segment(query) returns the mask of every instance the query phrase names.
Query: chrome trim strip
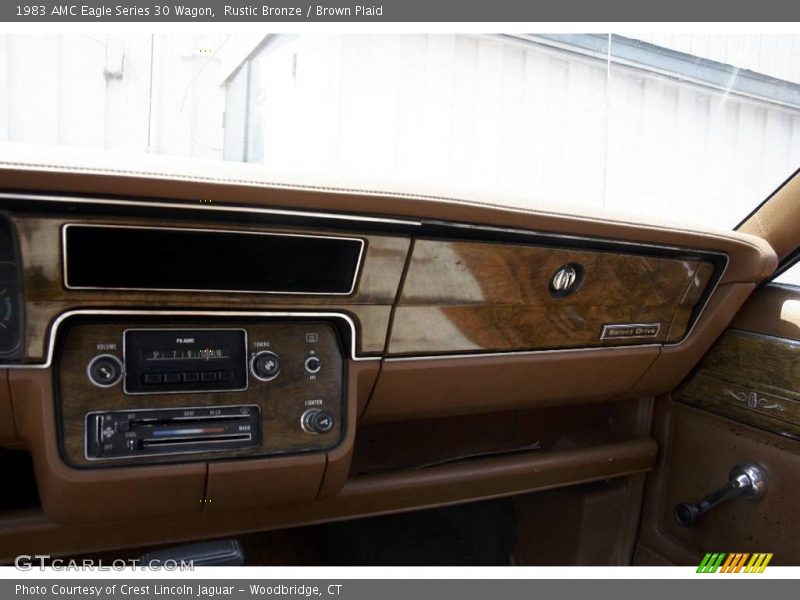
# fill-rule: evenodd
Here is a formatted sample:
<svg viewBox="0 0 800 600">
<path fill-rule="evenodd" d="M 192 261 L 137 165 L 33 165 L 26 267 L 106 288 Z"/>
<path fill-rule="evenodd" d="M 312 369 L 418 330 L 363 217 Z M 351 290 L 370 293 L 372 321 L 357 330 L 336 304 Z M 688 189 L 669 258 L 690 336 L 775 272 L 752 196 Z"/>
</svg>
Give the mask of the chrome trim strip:
<svg viewBox="0 0 800 600">
<path fill-rule="evenodd" d="M 140 310 L 108 309 L 76 309 L 63 312 L 55 319 L 50 327 L 45 359 L 45 363 L 23 363 L 0 365 L 4 369 L 45 369 L 51 367 L 54 356 L 55 342 L 59 328 L 68 318 L 78 316 L 142 316 L 165 317 L 255 318 L 278 318 L 341 319 L 350 327 L 350 358 L 355 361 L 380 360 L 381 356 L 367 357 L 357 356 L 356 343 L 356 335 L 357 331 L 355 323 L 349 315 L 341 312 L 306 312 L 284 311 L 220 311 L 208 310 L 202 311 L 180 310 Z"/>
<path fill-rule="evenodd" d="M 642 348 L 661 348 L 664 344 L 656 343 L 648 343 L 644 344 L 633 344 L 614 346 L 608 346 L 573 348 L 565 348 L 534 350 L 504 351 L 496 352 L 492 351 L 482 352 L 460 353 L 411 356 L 390 356 L 382 359 L 386 362 L 406 362 L 424 360 L 449 360 L 479 358 L 496 358 L 561 353 L 579 353 L 601 351 L 628 350 Z"/>
<path fill-rule="evenodd" d="M 65 223 L 62 228 L 61 236 L 63 277 L 65 288 L 72 290 L 107 290 L 130 291 L 160 291 L 194 293 L 195 292 L 229 294 L 233 293 L 320 296 L 347 296 L 352 294 L 356 287 L 364 255 L 365 243 L 364 239 L 355 237 L 253 231 L 233 229 L 145 226 L 96 223 Z M 349 241 L 354 241 L 360 243 L 358 258 L 349 290 L 345 292 L 317 292 L 269 290 L 265 291 L 257 290 L 182 288 L 162 288 L 150 287 L 146 288 L 130 287 L 94 286 L 74 286 L 69 284 L 67 264 L 67 232 L 70 227 L 80 228 L 134 229 L 143 230 L 178 231 L 216 233 L 227 233 L 276 237 L 289 237 L 315 239 L 325 239 Z"/>
<path fill-rule="evenodd" d="M 132 206 L 145 208 L 194 210 L 216 212 L 227 212 L 247 214 L 266 214 L 295 217 L 337 220 L 348 222 L 374 223 L 420 227 L 421 221 L 410 219 L 389 218 L 298 210 L 266 208 L 236 205 L 190 204 L 175 202 L 149 201 L 142 201 L 122 199 L 75 197 L 66 197 L 54 195 L 19 194 L 0 192 L 0 200 L 24 200 L 36 202 L 73 203 L 91 205 Z"/>
<path fill-rule="evenodd" d="M 126 354 L 127 350 L 127 333 L 133 331 L 241 331 L 244 335 L 244 355 L 247 363 L 247 357 L 249 353 L 249 342 L 247 329 L 241 328 L 224 328 L 226 327 L 214 328 L 203 327 L 197 328 L 182 328 L 166 327 L 162 328 L 148 327 L 141 328 L 127 328 L 122 331 L 122 345 L 123 365 L 127 364 Z M 210 390 L 201 388 L 179 390 L 131 392 L 127 388 L 127 369 L 123 368 L 123 375 L 122 379 L 123 387 L 123 394 L 131 396 L 161 394 L 174 394 L 219 392 L 244 391 L 249 390 L 249 375 L 247 367 L 245 367 L 245 383 L 244 387 L 236 388 L 227 388 Z"/>
<path fill-rule="evenodd" d="M 557 233 L 535 230 L 529 230 L 510 227 L 502 227 L 433 220 L 426 220 L 425 224 L 458 229 L 475 230 L 490 232 L 541 237 L 558 240 L 571 240 L 620 246 L 626 246 L 636 248 L 650 248 L 679 253 L 693 253 L 711 255 L 728 258 L 724 252 L 648 242 L 643 242 L 577 235 L 573 234 Z M 617 222 L 607 222 L 611 225 L 624 225 L 627 223 Z M 687 230 L 686 233 L 696 233 L 703 236 L 703 232 L 694 232 Z M 555 214 L 551 216 L 562 216 L 569 219 L 570 215 L 561 215 Z M 589 248 L 584 251 L 604 251 Z M 502 209 L 507 208 L 499 205 L 496 207 Z M 626 224 L 636 226 L 635 222 Z M 649 227 L 645 223 L 641 227 Z M 580 214 L 573 217 L 580 218 Z"/>
</svg>

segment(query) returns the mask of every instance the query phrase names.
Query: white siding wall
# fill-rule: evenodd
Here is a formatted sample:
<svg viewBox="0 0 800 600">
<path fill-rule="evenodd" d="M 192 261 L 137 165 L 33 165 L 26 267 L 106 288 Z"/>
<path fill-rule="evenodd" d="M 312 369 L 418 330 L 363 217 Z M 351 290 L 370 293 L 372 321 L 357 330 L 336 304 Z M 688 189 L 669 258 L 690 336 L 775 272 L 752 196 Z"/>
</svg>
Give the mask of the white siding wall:
<svg viewBox="0 0 800 600">
<path fill-rule="evenodd" d="M 415 180 L 439 189 L 481 191 L 504 202 L 526 205 L 533 201 L 594 206 L 695 221 L 710 226 L 731 227 L 800 164 L 800 111 L 734 96 L 621 67 L 607 65 L 540 47 L 504 42 L 492 38 L 460 35 L 360 36 L 304 36 L 265 51 L 258 65 L 262 72 L 258 109 L 262 115 L 266 169 L 277 174 L 303 165 L 362 182 Z M 732 58 L 716 52 L 714 59 Z"/>
<path fill-rule="evenodd" d="M 38 35 L 0 35 L 0 139 L 18 142 L 140 152 L 147 152 L 151 64 L 151 35 L 64 35 L 42 34 Z M 185 156 L 219 158 L 221 154 L 222 117 L 224 101 L 219 62 L 214 53 L 229 36 L 213 35 L 156 35 L 153 41 L 153 103 L 150 139 L 152 152 Z M 111 66 L 117 49 L 124 55 L 122 78 L 105 78 L 104 69 Z"/>
</svg>

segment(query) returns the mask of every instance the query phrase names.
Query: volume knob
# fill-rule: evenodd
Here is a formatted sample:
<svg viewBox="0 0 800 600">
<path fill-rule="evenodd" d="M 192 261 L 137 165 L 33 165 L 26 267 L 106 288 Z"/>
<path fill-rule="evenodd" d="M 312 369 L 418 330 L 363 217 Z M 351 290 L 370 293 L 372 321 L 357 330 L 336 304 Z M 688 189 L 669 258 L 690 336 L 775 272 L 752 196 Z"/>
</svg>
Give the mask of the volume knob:
<svg viewBox="0 0 800 600">
<path fill-rule="evenodd" d="M 99 387 L 110 387 L 114 385 L 121 379 L 123 372 L 123 366 L 121 361 L 115 356 L 107 354 L 97 356 L 91 360 L 87 368 L 87 374 L 92 383 Z"/>
</svg>

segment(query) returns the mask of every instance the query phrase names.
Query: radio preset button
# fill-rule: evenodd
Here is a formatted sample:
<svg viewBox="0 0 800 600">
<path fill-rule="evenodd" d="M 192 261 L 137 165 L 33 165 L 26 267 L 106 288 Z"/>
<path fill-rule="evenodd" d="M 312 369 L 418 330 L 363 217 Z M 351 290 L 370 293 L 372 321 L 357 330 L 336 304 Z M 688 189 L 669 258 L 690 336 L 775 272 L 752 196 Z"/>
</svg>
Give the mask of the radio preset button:
<svg viewBox="0 0 800 600">
<path fill-rule="evenodd" d="M 183 372 L 182 377 L 183 382 L 188 383 L 194 383 L 198 382 L 200 377 L 198 372 Z"/>
<path fill-rule="evenodd" d="M 181 380 L 181 373 L 165 373 L 163 376 L 164 383 L 179 383 Z"/>
<path fill-rule="evenodd" d="M 309 356 L 305 361 L 304 366 L 306 371 L 310 374 L 317 374 L 321 369 L 321 361 L 318 357 L 314 356 Z"/>
<path fill-rule="evenodd" d="M 122 378 L 123 368 L 121 361 L 116 357 L 112 355 L 100 355 L 91 360 L 87 368 L 87 375 L 94 385 L 101 387 L 110 387 L 114 385 Z"/>
<path fill-rule="evenodd" d="M 229 381 L 233 379 L 233 373 L 230 371 L 220 371 L 216 374 L 218 375 L 218 380 L 221 381 Z"/>
<path fill-rule="evenodd" d="M 161 373 L 144 373 L 143 376 L 143 383 L 148 385 L 159 384 L 162 382 L 163 377 Z"/>
<path fill-rule="evenodd" d="M 280 362 L 278 356 L 274 353 L 270 351 L 261 351 L 254 355 L 251 361 L 251 371 L 256 378 L 263 381 L 268 381 L 277 377 L 280 371 Z"/>
<path fill-rule="evenodd" d="M 204 382 L 210 382 L 217 381 L 217 373 L 215 372 L 202 372 L 201 375 L 201 380 Z"/>
</svg>

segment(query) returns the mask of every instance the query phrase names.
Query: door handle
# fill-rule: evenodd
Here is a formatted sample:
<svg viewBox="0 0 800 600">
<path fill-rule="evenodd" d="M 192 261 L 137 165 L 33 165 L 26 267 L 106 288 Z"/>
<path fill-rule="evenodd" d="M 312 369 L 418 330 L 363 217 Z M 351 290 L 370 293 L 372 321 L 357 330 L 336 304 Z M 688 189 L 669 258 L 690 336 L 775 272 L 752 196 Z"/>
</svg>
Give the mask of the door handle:
<svg viewBox="0 0 800 600">
<path fill-rule="evenodd" d="M 698 519 L 712 508 L 730 499 L 739 498 L 758 499 L 766 493 L 768 481 L 765 469 L 759 465 L 747 462 L 743 462 L 734 466 L 729 475 L 728 481 L 721 487 L 697 502 L 681 502 L 676 505 L 672 513 L 680 525 L 687 527 L 696 523 Z"/>
</svg>

